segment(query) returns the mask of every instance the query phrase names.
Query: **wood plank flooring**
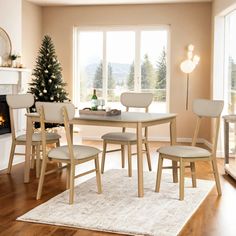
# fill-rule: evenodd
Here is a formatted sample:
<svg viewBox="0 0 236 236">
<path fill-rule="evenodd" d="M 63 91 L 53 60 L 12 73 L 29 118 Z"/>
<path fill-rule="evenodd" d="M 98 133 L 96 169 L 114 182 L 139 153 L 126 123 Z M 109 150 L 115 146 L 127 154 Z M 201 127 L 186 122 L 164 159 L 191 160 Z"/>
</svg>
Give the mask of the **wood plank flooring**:
<svg viewBox="0 0 236 236">
<path fill-rule="evenodd" d="M 65 190 L 65 172 L 50 175 L 46 177 L 43 193 L 42 200 L 36 201 L 35 199 L 38 181 L 35 177 L 35 171 L 31 170 L 31 181 L 28 185 L 23 183 L 23 164 L 14 165 L 11 175 L 7 175 L 5 170 L 0 172 L 0 236 L 7 236 L 17 235 L 22 236 L 43 236 L 47 235 L 66 236 L 98 236 L 119 235 L 114 234 L 78 229 L 39 224 L 21 222 L 14 220 L 19 216 Z M 222 197 L 218 197 L 215 187 L 194 215 L 188 222 L 180 234 L 182 236 L 235 236 L 236 234 L 236 182 L 228 176 L 224 174 L 223 165 L 223 160 L 218 160 L 218 165 L 220 170 L 222 189 L 223 193 Z M 201 179 L 213 179 L 211 172 L 210 164 L 204 162 L 197 165 L 197 177 Z M 105 169 L 116 168 L 121 168 L 120 153 L 113 153 L 108 155 Z M 152 161 L 153 171 L 157 168 L 156 154 L 155 150 L 161 145 L 167 145 L 167 143 L 152 142 L 151 147 Z M 96 146 L 101 148 L 101 142 L 87 142 L 84 144 Z M 144 170 L 148 170 L 144 157 Z M 136 159 L 134 156 L 133 163 L 133 168 L 135 168 Z"/>
</svg>

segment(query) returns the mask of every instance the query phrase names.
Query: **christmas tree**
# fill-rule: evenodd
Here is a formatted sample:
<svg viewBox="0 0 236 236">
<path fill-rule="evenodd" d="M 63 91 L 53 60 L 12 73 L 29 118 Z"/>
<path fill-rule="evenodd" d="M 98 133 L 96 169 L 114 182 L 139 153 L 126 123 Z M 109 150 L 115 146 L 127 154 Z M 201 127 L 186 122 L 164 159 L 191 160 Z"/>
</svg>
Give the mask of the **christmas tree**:
<svg viewBox="0 0 236 236">
<path fill-rule="evenodd" d="M 36 66 L 34 70 L 33 69 L 33 74 L 34 78 L 30 84 L 29 92 L 35 96 L 35 101 L 58 102 L 62 102 L 68 99 L 68 94 L 65 90 L 66 83 L 64 83 L 62 77 L 62 72 L 61 74 L 62 69 L 60 64 L 55 53 L 55 49 L 52 40 L 50 36 L 46 35 L 43 39 L 41 47 L 39 51 L 39 54 L 36 60 Z"/>
</svg>

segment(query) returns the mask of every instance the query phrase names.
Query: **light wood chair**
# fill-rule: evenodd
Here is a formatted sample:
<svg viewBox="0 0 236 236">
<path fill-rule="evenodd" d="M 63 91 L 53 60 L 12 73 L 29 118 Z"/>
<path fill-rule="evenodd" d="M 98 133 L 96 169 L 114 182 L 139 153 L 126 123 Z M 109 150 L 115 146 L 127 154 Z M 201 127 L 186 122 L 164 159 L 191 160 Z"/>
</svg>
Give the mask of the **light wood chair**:
<svg viewBox="0 0 236 236">
<path fill-rule="evenodd" d="M 185 168 L 187 167 L 191 169 L 192 182 L 192 186 L 196 188 L 196 183 L 195 162 L 200 161 L 210 161 L 212 164 L 213 171 L 215 179 L 218 195 L 221 195 L 221 189 L 216 159 L 216 154 L 218 137 L 220 121 L 220 116 L 224 105 L 223 101 L 210 100 L 200 99 L 196 99 L 193 103 L 193 111 L 197 116 L 197 122 L 192 142 L 192 146 L 177 146 L 162 147 L 158 150 L 159 154 L 159 159 L 157 172 L 156 187 L 155 191 L 159 193 L 160 187 L 161 177 L 163 166 L 163 160 L 168 159 L 179 162 L 179 173 L 180 177 L 179 190 L 179 199 L 182 200 L 184 199 L 184 176 Z M 201 121 L 203 117 L 214 118 L 214 133 L 212 149 L 211 151 L 198 147 L 195 147 L 200 126 Z M 186 166 L 186 163 L 190 163 L 190 166 Z"/>
<path fill-rule="evenodd" d="M 103 148 L 102 159 L 101 172 L 104 173 L 105 159 L 106 153 L 114 152 L 117 151 L 121 151 L 121 155 L 122 167 L 123 169 L 125 166 L 125 146 L 127 146 L 128 152 L 128 176 L 131 177 L 132 175 L 132 155 L 136 155 L 136 153 L 131 153 L 131 145 L 137 144 L 137 140 L 136 133 L 126 132 L 126 128 L 122 128 L 122 132 L 111 132 L 106 134 L 101 137 L 103 140 Z M 148 111 L 149 105 L 150 105 L 153 99 L 153 94 L 151 93 L 136 93 L 126 92 L 121 94 L 121 104 L 126 107 L 126 111 L 128 112 L 131 108 L 143 108 L 147 113 Z M 148 141 L 148 130 L 146 126 L 142 141 L 145 146 L 145 150 L 143 150 L 146 154 L 147 157 L 148 167 L 150 171 L 152 170 L 151 163 L 149 148 Z M 121 149 L 107 150 L 107 145 L 108 143 L 121 145 Z"/>
<path fill-rule="evenodd" d="M 34 96 L 31 94 L 17 94 L 15 95 L 7 95 L 6 98 L 9 107 L 10 113 L 11 132 L 12 134 L 12 142 L 9 161 L 8 166 L 8 173 L 10 174 L 11 172 L 14 155 L 25 155 L 25 153 L 16 153 L 15 151 L 16 145 L 26 145 L 26 134 L 17 135 L 16 132 L 15 127 L 14 110 L 25 109 L 29 112 L 29 108 L 34 104 Z M 34 162 L 36 156 L 36 176 L 38 179 L 40 172 L 40 149 L 42 142 L 40 133 L 34 133 L 32 137 L 32 149 L 31 168 L 35 167 L 34 166 Z M 61 146 L 59 141 L 60 137 L 61 136 L 55 133 L 47 133 L 46 136 L 46 143 L 49 144 L 56 144 L 57 146 Z"/>
<path fill-rule="evenodd" d="M 42 194 L 42 189 L 45 176 L 46 175 L 59 170 L 66 167 L 67 169 L 67 189 L 69 189 L 69 204 L 73 204 L 74 200 L 74 179 L 96 171 L 96 177 L 97 183 L 98 193 L 102 192 L 101 180 L 99 162 L 98 154 L 101 152 L 99 149 L 93 147 L 81 145 L 73 145 L 70 131 L 70 127 L 69 122 L 74 116 L 75 112 L 75 108 L 73 104 L 69 103 L 40 103 L 40 107 L 36 102 L 36 107 L 38 107 L 40 111 L 40 121 L 42 130 L 43 158 L 41 171 L 38 188 L 37 195 L 37 199 L 40 199 Z M 51 149 L 47 154 L 46 149 L 45 127 L 45 123 L 64 123 L 65 133 L 66 133 L 67 145 L 58 147 Z M 90 161 L 95 161 L 95 168 L 77 175 L 75 175 L 75 165 L 84 163 Z M 64 163 L 67 165 L 53 169 L 55 170 L 46 171 L 47 163 L 49 161 L 60 163 Z"/>
</svg>

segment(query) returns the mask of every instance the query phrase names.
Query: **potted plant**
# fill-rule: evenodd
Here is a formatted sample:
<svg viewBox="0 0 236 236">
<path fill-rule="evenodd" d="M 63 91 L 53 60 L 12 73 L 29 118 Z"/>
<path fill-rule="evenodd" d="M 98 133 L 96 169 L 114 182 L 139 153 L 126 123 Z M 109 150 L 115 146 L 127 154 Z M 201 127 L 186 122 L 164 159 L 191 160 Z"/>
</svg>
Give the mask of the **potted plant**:
<svg viewBox="0 0 236 236">
<path fill-rule="evenodd" d="M 11 67 L 16 67 L 16 59 L 21 57 L 20 56 L 20 55 L 15 54 L 11 54 L 9 57 L 11 63 Z"/>
</svg>

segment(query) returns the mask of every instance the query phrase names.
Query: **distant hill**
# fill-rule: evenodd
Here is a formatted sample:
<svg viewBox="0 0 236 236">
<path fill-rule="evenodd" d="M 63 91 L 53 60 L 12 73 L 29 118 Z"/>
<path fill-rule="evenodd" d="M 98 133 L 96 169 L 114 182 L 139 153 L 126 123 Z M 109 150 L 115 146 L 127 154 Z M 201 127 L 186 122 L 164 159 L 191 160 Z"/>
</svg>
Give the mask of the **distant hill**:
<svg viewBox="0 0 236 236">
<path fill-rule="evenodd" d="M 112 63 L 111 62 L 112 69 L 112 73 L 115 79 L 117 84 L 120 84 L 126 80 L 130 70 L 130 64 Z M 99 65 L 94 63 L 89 65 L 85 68 L 85 71 L 88 77 L 87 78 L 89 81 L 90 84 L 94 78 L 98 66 Z"/>
</svg>

